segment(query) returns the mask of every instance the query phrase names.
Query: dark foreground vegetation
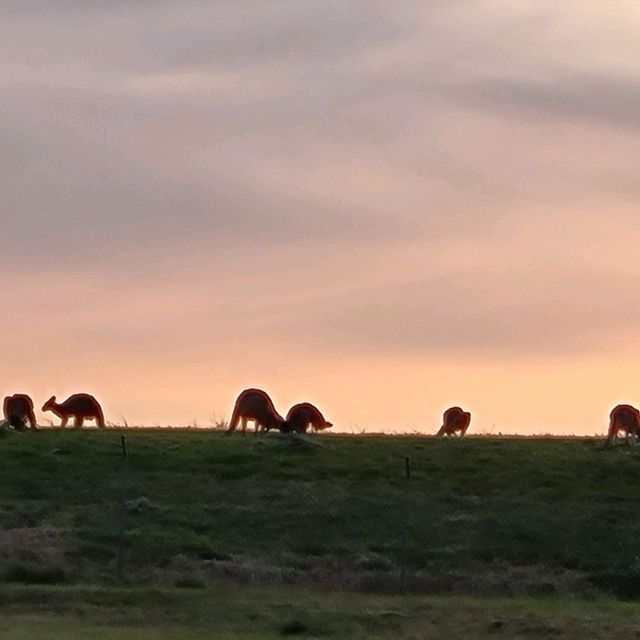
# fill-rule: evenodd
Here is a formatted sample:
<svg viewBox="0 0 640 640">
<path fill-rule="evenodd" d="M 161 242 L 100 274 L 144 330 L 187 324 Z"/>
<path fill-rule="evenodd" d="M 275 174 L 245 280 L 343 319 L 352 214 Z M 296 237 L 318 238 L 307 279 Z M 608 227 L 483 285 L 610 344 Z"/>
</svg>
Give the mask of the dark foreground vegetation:
<svg viewBox="0 0 640 640">
<path fill-rule="evenodd" d="M 471 438 L 458 441 L 411 437 L 323 436 L 312 438 L 323 446 L 302 445 L 277 433 L 260 438 L 207 431 L 46 430 L 6 434 L 0 439 L 0 579 L 8 589 L 11 583 L 71 585 L 94 584 L 167 588 L 178 587 L 203 588 L 222 584 L 291 585 L 372 592 L 534 597 L 553 595 L 635 598 L 640 596 L 640 496 L 640 448 L 615 447 L 599 452 L 600 441 L 588 440 Z M 128 470 L 123 469 L 120 434 L 127 433 L 130 450 Z M 405 455 L 411 458 L 412 476 L 409 484 L 405 477 Z"/>
</svg>

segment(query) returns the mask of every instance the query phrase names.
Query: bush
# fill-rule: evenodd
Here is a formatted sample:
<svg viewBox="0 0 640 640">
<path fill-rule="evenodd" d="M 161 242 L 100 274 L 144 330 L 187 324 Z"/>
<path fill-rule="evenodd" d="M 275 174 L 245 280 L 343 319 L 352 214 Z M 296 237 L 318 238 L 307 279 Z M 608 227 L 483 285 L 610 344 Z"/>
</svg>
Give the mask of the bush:
<svg viewBox="0 0 640 640">
<path fill-rule="evenodd" d="M 14 563 L 5 568 L 3 575 L 4 581 L 9 582 L 27 584 L 59 584 L 67 581 L 66 573 L 62 567 L 54 565 L 40 565 L 33 563 Z"/>
</svg>

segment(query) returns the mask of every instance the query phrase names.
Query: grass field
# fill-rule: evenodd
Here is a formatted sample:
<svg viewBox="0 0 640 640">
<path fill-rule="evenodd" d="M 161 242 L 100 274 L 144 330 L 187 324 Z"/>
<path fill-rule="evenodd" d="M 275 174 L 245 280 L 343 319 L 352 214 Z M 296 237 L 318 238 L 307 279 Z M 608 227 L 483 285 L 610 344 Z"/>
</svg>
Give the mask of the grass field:
<svg viewBox="0 0 640 640">
<path fill-rule="evenodd" d="M 541 639 L 546 638 L 612 640 L 634 638 L 640 634 L 640 614 L 636 604 L 602 599 L 588 601 L 572 599 L 491 599 L 460 596 L 394 596 L 322 591 L 291 587 L 228 586 L 195 590 L 171 589 L 88 587 L 3 587 L 0 605 L 0 637 L 7 640 L 57 640 L 62 637 L 80 640 L 200 640 L 208 638 L 220 640 L 295 638 L 335 638 L 340 640 L 449 638 L 474 640 L 486 637 Z"/>
<path fill-rule="evenodd" d="M 640 591 L 640 561 L 636 544 L 640 536 L 640 507 L 636 482 L 640 474 L 640 449 L 618 447 L 600 452 L 594 440 L 468 438 L 464 440 L 438 440 L 417 437 L 329 436 L 316 438 L 322 447 L 293 447 L 277 433 L 261 438 L 204 431 L 43 430 L 35 433 L 7 433 L 0 441 L 0 577 L 4 583 L 77 585 L 87 583 L 198 587 L 222 584 L 293 585 L 384 593 L 405 592 L 501 597 L 536 597 L 548 595 L 635 597 Z M 124 477 L 120 441 L 121 434 L 126 432 L 130 448 L 129 470 Z M 412 476 L 409 485 L 404 475 L 405 455 L 411 458 Z"/>
</svg>

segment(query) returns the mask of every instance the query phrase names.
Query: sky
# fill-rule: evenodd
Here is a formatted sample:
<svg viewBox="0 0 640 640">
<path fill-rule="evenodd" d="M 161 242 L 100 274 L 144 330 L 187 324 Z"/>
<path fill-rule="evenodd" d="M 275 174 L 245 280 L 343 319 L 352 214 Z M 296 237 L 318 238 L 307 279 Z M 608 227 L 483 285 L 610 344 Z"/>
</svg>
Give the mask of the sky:
<svg viewBox="0 0 640 640">
<path fill-rule="evenodd" d="M 640 207 L 640 69 L 640 8 L 630 0 L 413 1 L 295 0 L 4 0 L 0 9 L 0 218 L 3 248 L 0 293 L 4 301 L 0 337 L 4 365 L 0 393 L 29 392 L 39 408 L 48 397 L 90 391 L 102 402 L 108 422 L 153 425 L 207 425 L 229 416 L 237 393 L 250 386 L 266 389 L 283 415 L 294 402 L 314 401 L 339 431 L 436 431 L 445 408 L 457 404 L 473 412 L 469 433 L 604 433 L 610 408 L 618 402 L 640 403 Z"/>
</svg>

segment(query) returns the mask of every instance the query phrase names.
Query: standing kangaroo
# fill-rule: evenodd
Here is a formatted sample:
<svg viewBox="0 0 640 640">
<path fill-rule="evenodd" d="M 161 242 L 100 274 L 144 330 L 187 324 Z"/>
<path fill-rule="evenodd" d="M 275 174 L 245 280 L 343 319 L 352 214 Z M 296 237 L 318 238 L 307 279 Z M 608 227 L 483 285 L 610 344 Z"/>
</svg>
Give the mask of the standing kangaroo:
<svg viewBox="0 0 640 640">
<path fill-rule="evenodd" d="M 610 414 L 610 421 L 607 439 L 603 447 L 607 447 L 613 443 L 620 431 L 626 432 L 626 438 L 628 446 L 631 440 L 636 441 L 640 430 L 640 411 L 631 405 L 622 404 L 614 407 Z"/>
<path fill-rule="evenodd" d="M 17 430 L 23 430 L 28 422 L 32 429 L 37 429 L 33 402 L 29 396 L 25 394 L 15 394 L 4 398 L 3 406 L 4 418 L 8 424 Z"/>
<path fill-rule="evenodd" d="M 234 432 L 241 420 L 243 434 L 246 433 L 247 421 L 250 420 L 254 421 L 256 434 L 261 428 L 268 431 L 269 429 L 276 428 L 282 431 L 288 431 L 290 430 L 285 420 L 276 410 L 269 396 L 264 391 L 257 389 L 246 389 L 240 393 L 235 403 L 232 415 L 227 433 Z"/>
<path fill-rule="evenodd" d="M 332 427 L 333 424 L 325 420 L 321 412 L 311 403 L 305 402 L 294 405 L 287 414 L 286 421 L 290 425 L 290 430 L 305 433 L 310 425 L 314 431 L 320 431 Z"/>
<path fill-rule="evenodd" d="M 105 428 L 103 412 L 98 402 L 92 395 L 82 393 L 71 395 L 71 396 L 61 403 L 56 403 L 56 397 L 52 396 L 42 407 L 42 411 L 51 411 L 62 420 L 60 428 L 65 428 L 70 417 L 74 416 L 74 427 L 81 428 L 85 419 L 95 419 L 96 423 L 99 428 Z"/>
<path fill-rule="evenodd" d="M 460 437 L 464 436 L 469 426 L 471 418 L 470 412 L 465 412 L 459 407 L 451 407 L 444 412 L 443 417 L 443 424 L 442 426 L 436 435 L 439 437 L 447 435 L 453 435 L 456 431 L 460 431 Z"/>
</svg>

